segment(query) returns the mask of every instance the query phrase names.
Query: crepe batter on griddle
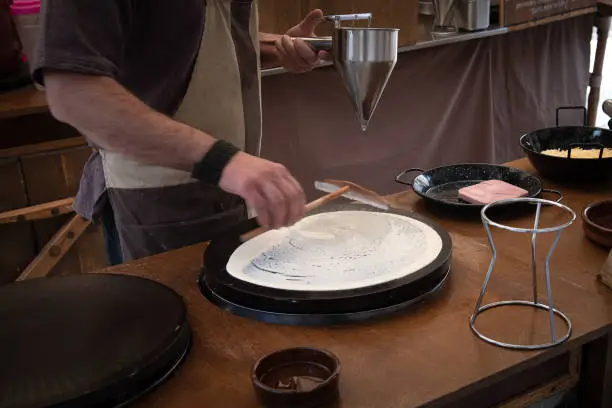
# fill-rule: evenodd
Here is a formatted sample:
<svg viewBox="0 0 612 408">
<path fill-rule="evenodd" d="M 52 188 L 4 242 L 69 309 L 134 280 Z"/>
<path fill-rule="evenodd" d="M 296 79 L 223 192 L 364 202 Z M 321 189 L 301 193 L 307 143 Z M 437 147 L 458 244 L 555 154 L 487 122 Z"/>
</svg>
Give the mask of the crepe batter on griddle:
<svg viewBox="0 0 612 408">
<path fill-rule="evenodd" d="M 313 215 L 303 219 L 292 227 L 269 231 L 246 242 L 233 253 L 227 264 L 228 273 L 238 279 L 262 286 L 288 290 L 322 291 L 351 289 L 370 286 L 403 277 L 424 267 L 436 259 L 442 248 L 442 240 L 432 228 L 417 220 L 396 214 L 365 211 L 339 211 Z"/>
</svg>

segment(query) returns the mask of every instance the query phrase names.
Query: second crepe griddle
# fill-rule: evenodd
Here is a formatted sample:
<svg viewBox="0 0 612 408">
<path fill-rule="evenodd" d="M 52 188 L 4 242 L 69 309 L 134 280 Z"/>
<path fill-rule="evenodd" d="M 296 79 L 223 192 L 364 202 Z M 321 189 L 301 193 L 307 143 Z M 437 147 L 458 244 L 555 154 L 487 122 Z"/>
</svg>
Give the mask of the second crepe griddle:
<svg viewBox="0 0 612 408">
<path fill-rule="evenodd" d="M 443 285 L 450 270 L 452 247 L 450 235 L 438 225 L 426 218 L 416 214 L 392 210 L 390 212 L 413 218 L 431 227 L 442 238 L 442 249 L 434 261 L 417 271 L 402 278 L 371 286 L 357 289 L 330 291 L 305 291 L 285 290 L 257 285 L 235 278 L 226 271 L 226 263 L 241 242 L 236 238 L 257 223 L 252 220 L 236 226 L 225 235 L 213 240 L 206 249 L 204 255 L 204 265 L 199 281 L 201 290 L 205 297 L 222 308 L 240 315 L 270 322 L 293 324 L 327 324 L 370 319 L 394 312 L 435 291 Z M 319 208 L 316 212 L 351 210 L 356 211 L 377 211 L 368 206 L 352 204 L 333 204 Z"/>
<path fill-rule="evenodd" d="M 29 280 L 0 287 L 0 408 L 97 407 L 121 407 L 150 391 L 169 376 L 186 357 L 191 342 L 191 333 L 184 304 L 180 296 L 170 289 L 153 281 L 130 276 L 97 274 L 80 275 Z"/>
</svg>

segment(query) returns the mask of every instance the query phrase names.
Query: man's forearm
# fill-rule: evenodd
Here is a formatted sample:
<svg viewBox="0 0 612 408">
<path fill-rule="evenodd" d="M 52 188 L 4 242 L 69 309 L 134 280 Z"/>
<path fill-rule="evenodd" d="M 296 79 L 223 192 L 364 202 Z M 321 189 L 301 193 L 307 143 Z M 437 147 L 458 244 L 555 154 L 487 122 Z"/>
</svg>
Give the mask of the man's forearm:
<svg viewBox="0 0 612 408">
<path fill-rule="evenodd" d="M 59 120 L 67 123 L 74 127 L 92 142 L 107 150 L 123 154 L 141 162 L 188 171 L 203 157 L 215 141 L 212 136 L 173 120 L 151 109 L 111 78 L 65 73 L 45 73 L 47 96 L 52 114 Z"/>
</svg>

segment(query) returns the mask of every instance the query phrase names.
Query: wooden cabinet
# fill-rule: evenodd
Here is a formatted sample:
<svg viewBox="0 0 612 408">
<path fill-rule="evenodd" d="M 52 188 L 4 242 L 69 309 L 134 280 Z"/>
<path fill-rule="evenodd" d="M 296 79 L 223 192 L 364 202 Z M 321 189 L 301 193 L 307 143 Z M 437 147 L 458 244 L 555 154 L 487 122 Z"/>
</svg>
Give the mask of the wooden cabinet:
<svg viewBox="0 0 612 408">
<path fill-rule="evenodd" d="M 26 155 L 20 158 L 22 166 L 23 178 L 28 195 L 29 205 L 35 205 L 75 196 L 78 189 L 82 170 L 91 153 L 91 149 L 84 143 L 80 146 Z M 51 275 L 60 275 L 87 272 L 106 266 L 106 256 L 104 250 L 104 243 L 99 225 L 90 225 L 88 229 L 54 268 Z M 36 245 L 37 253 L 61 227 L 71 219 L 74 214 L 67 214 L 32 223 Z"/>
<path fill-rule="evenodd" d="M 82 169 L 92 151 L 81 137 L 34 145 L 20 146 L 0 151 L 0 212 L 46 203 L 65 198 L 74 197 L 78 188 Z M 47 243 L 54 234 L 72 218 L 73 214 L 65 214 L 46 219 L 0 224 L 0 285 L 14 281 Z M 107 266 L 106 256 L 102 232 L 99 225 L 90 225 L 51 271 L 50 276 L 88 272 Z"/>
<path fill-rule="evenodd" d="M 36 255 L 35 248 L 34 233 L 29 223 L 13 223 L 0 226 L 0 285 L 12 282 L 19 276 L 21 272 Z M 15 158 L 0 159 L 0 212 L 21 208 L 28 205 L 27 196 L 19 159 Z"/>
<path fill-rule="evenodd" d="M 298 1 L 276 0 L 259 0 L 260 28 L 261 32 L 282 33 L 296 24 L 311 10 L 319 8 L 327 15 L 334 14 L 348 14 L 369 12 L 373 14 L 372 26 L 376 27 L 399 28 L 399 45 L 408 45 L 416 43 L 418 39 L 418 0 L 302 0 Z M 331 31 L 331 24 L 321 24 L 317 31 L 317 35 L 329 35 Z"/>
<path fill-rule="evenodd" d="M 83 167 L 91 152 L 84 139 L 72 128 L 53 119 L 44 106 L 44 95 L 34 90 L 25 90 L 10 94 L 0 95 L 0 187 L 0 213 L 75 196 L 78 188 Z M 55 233 L 71 219 L 72 213 L 39 220 L 0 224 L 0 285 L 13 282 L 36 256 Z M 51 271 L 50 276 L 88 272 L 108 266 L 101 228 L 97 225 L 90 225 Z"/>
</svg>

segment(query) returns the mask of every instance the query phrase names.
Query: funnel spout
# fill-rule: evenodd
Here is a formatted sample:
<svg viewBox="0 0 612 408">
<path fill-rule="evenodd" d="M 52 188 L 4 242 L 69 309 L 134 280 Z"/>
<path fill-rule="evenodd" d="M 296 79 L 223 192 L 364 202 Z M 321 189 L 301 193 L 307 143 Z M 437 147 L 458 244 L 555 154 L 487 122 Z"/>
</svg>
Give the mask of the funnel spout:
<svg viewBox="0 0 612 408">
<path fill-rule="evenodd" d="M 370 121 L 366 120 L 362 119 L 361 122 L 361 128 L 364 133 L 367 129 L 369 122 Z"/>
</svg>

